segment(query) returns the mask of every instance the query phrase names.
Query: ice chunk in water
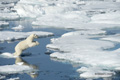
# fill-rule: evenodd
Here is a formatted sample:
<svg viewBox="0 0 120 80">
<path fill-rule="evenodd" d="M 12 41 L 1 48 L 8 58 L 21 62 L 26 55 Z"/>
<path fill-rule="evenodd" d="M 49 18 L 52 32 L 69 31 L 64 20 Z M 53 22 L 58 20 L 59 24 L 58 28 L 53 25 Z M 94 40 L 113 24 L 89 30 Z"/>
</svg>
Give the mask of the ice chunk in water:
<svg viewBox="0 0 120 80">
<path fill-rule="evenodd" d="M 11 28 L 16 31 L 22 31 L 24 28 L 24 26 L 21 25 Z"/>
<path fill-rule="evenodd" d="M 18 56 L 14 56 L 13 53 L 5 52 L 1 54 L 0 55 L 1 57 L 8 58 L 16 58 Z"/>
</svg>

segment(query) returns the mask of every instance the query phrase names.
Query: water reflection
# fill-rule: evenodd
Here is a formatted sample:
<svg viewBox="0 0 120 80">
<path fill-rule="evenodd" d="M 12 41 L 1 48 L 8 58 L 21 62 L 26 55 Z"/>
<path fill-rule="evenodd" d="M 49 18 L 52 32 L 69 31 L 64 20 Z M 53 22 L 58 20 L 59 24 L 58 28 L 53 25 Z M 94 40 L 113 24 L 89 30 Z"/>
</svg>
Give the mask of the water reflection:
<svg viewBox="0 0 120 80">
<path fill-rule="evenodd" d="M 111 78 L 103 78 L 103 80 L 114 80 Z"/>
<path fill-rule="evenodd" d="M 39 74 L 38 71 L 39 71 L 38 68 L 39 70 L 38 66 L 31 64 L 30 64 L 26 61 L 20 57 L 17 57 L 15 60 L 15 64 L 7 65 L 1 65 L 0 68 L 0 80 L 1 80 L 2 75 L 3 76 L 5 80 L 9 78 L 11 78 L 15 77 L 15 75 L 18 74 L 23 74 L 23 76 L 25 72 L 27 74 L 32 78 L 37 78 Z M 20 78 L 19 77 L 19 76 L 16 76 L 16 77 Z M 11 76 L 12 74 L 13 76 L 13 77 Z"/>
<path fill-rule="evenodd" d="M 15 64 L 18 65 L 24 65 L 29 67 L 33 69 L 31 71 L 26 74 L 30 75 L 33 79 L 34 78 L 38 77 L 39 73 L 38 75 L 38 66 L 30 64 L 24 60 L 20 57 L 17 57 L 15 61 Z"/>
</svg>

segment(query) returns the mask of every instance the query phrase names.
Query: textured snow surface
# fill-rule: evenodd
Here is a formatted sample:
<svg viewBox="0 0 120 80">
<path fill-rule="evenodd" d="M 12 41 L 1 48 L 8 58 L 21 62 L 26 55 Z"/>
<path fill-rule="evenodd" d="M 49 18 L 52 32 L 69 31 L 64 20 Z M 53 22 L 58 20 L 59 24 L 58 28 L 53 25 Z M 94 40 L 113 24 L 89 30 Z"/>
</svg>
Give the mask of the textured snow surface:
<svg viewBox="0 0 120 80">
<path fill-rule="evenodd" d="M 116 35 L 109 36 L 101 38 L 103 40 L 107 40 L 111 41 L 120 42 L 120 34 L 116 34 Z"/>
<path fill-rule="evenodd" d="M 113 24 L 111 25 L 119 24 L 120 18 L 119 20 L 119 16 L 120 12 L 118 11 L 120 7 L 119 2 L 115 2 L 108 0 L 103 1 L 97 0 L 91 0 L 93 1 L 88 0 L 84 1 L 74 0 L 65 1 L 67 0 L 61 0 L 50 2 L 51 1 L 46 2 L 42 0 L 38 1 L 40 2 L 44 2 L 43 4 L 39 4 L 41 5 L 39 11 L 40 9 L 42 13 L 40 17 L 35 20 L 32 24 L 35 25 L 45 26 L 49 27 L 64 28 L 82 29 L 86 26 L 88 27 L 86 28 L 91 28 L 91 26 L 95 28 L 98 28 L 104 24 L 104 25 L 108 25 Z M 103 23 L 98 26 L 94 23 Z M 39 8 L 34 8 L 37 9 Z"/>
<path fill-rule="evenodd" d="M 20 80 L 20 78 L 18 77 L 14 78 L 6 79 L 8 80 Z"/>
<path fill-rule="evenodd" d="M 100 23 L 113 24 L 120 24 L 120 11 L 116 11 L 118 12 L 110 12 L 108 13 L 95 15 L 91 18 L 93 23 Z"/>
<path fill-rule="evenodd" d="M 95 77 L 93 78 L 106 77 L 110 77 L 114 75 L 115 75 L 115 73 L 110 71 L 104 70 L 102 70 L 97 67 L 92 67 L 88 68 L 84 67 L 82 67 L 76 71 L 81 72 L 83 73 L 79 75 L 81 76 L 80 77 L 88 78 L 88 77 L 90 78 Z"/>
<path fill-rule="evenodd" d="M 28 66 L 21 65 L 17 65 L 13 64 L 14 65 L 10 65 L 0 66 L 0 73 L 5 73 L 10 74 L 21 73 L 25 71 L 26 69 L 26 71 L 29 70 L 33 69 Z"/>
<path fill-rule="evenodd" d="M 1 73 L 0 77 L 2 74 L 10 75 L 8 74 L 18 74 L 27 73 L 31 75 L 32 77 L 32 73 L 34 77 L 34 73 L 35 75 L 38 70 L 38 67 L 35 65 L 30 64 L 25 61 L 20 57 L 16 57 L 15 64 L 9 65 L 4 65 L 0 66 L 0 75 Z M 14 78 L 9 78 L 12 79 Z M 7 54 L 8 54 L 8 53 L 7 52 Z M 18 76 L 18 78 L 19 78 L 19 77 Z M 16 80 L 16 79 L 15 78 L 15 80 Z"/>
<path fill-rule="evenodd" d="M 1 52 L 0 57 L 9 58 L 16 58 L 18 56 L 14 56 L 13 53 L 5 52 L 3 53 L 2 54 Z"/>
<path fill-rule="evenodd" d="M 120 64 L 119 57 L 120 59 L 119 49 L 112 51 L 110 51 L 106 50 L 112 48 L 116 45 L 113 42 L 107 41 L 100 39 L 95 39 L 93 38 L 100 37 L 102 33 L 103 37 L 106 32 L 101 30 L 95 31 L 97 30 L 89 30 L 87 31 L 79 31 L 71 32 L 64 34 L 59 38 L 55 38 L 51 39 L 52 44 L 48 44 L 47 47 L 47 48 L 57 50 L 59 51 L 53 53 L 50 55 L 51 57 L 65 60 L 74 62 L 75 63 L 80 63 L 84 64 L 89 65 L 88 68 L 90 68 L 90 70 L 80 74 L 80 77 L 88 78 L 92 77 L 93 78 L 105 77 L 109 77 L 113 75 L 114 72 L 111 72 L 109 69 L 113 69 L 114 70 L 119 68 Z M 91 66 L 95 67 L 100 68 L 99 70 L 95 68 L 96 69 L 91 69 L 89 66 Z M 108 69 L 108 70 L 109 71 L 105 71 L 102 69 Z M 98 73 L 98 75 L 96 74 L 94 73 Z M 115 65 L 110 65 L 113 64 Z"/>
<path fill-rule="evenodd" d="M 81 25 L 85 22 L 87 22 L 91 19 L 88 17 L 87 17 L 85 12 L 81 11 L 82 12 L 75 11 L 73 12 L 69 12 L 61 14 L 63 15 L 59 14 L 55 15 L 57 14 L 51 14 L 43 16 L 39 18 L 37 18 L 37 21 L 35 21 L 31 24 L 36 25 L 42 25 L 50 27 L 63 28 L 70 28 L 83 27 L 79 25 Z"/>
<path fill-rule="evenodd" d="M 53 35 L 53 33 L 49 32 L 38 31 L 26 32 L 20 32 L 6 31 L 1 31 L 0 34 L 0 41 L 7 41 L 5 40 L 9 41 L 18 39 L 22 39 L 27 37 L 32 34 L 35 34 L 39 36 L 40 37 L 44 37 Z"/>
<path fill-rule="evenodd" d="M 4 2 L 2 3 L 6 2 L 4 3 L 11 3 L 19 1 L 17 0 L 8 0 L 10 1 L 6 0 L 0 0 L 0 2 Z"/>
<path fill-rule="evenodd" d="M 4 21 L 0 21 L 0 26 L 10 25 L 9 24 L 9 23 Z"/>
<path fill-rule="evenodd" d="M 43 13 L 41 7 L 40 3 L 41 4 L 43 4 L 39 2 L 39 0 L 34 1 L 36 0 L 20 0 L 14 8 L 20 16 L 21 17 L 27 17 L 34 18 L 41 15 Z M 45 1 L 43 1 L 43 2 L 44 2 Z M 42 1 L 42 0 L 41 0 L 41 1 Z"/>
<path fill-rule="evenodd" d="M 19 15 L 18 17 L 17 13 L 0 13 L 0 20 L 15 20 L 19 19 Z"/>
</svg>

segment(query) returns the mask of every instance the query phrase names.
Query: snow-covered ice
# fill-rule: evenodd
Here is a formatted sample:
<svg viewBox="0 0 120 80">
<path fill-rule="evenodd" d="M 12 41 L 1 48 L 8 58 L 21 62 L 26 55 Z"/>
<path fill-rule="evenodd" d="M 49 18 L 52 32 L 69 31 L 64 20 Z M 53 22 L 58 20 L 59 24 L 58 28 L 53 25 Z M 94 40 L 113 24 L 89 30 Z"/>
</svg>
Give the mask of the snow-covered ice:
<svg viewBox="0 0 120 80">
<path fill-rule="evenodd" d="M 5 52 L 3 53 L 2 54 L 1 52 L 0 57 L 7 58 L 16 58 L 18 56 L 14 56 L 13 53 Z"/>
<path fill-rule="evenodd" d="M 85 22 L 89 22 L 90 20 L 90 18 L 86 16 L 86 13 L 82 11 L 81 12 L 75 11 L 71 12 L 64 13 L 61 15 L 62 14 L 58 14 L 56 15 L 57 14 L 45 15 L 44 17 L 44 15 L 39 18 L 36 18 L 38 19 L 31 24 L 36 25 L 46 26 L 47 27 L 48 26 L 49 27 L 64 28 L 72 28 L 81 27 L 79 26 Z"/>
<path fill-rule="evenodd" d="M 8 0 L 10 1 L 6 0 L 0 0 L 0 2 L 5 3 L 14 3 L 18 1 L 19 0 Z"/>
<path fill-rule="evenodd" d="M 80 7 L 83 8 L 81 9 L 88 11 L 88 10 L 91 11 L 89 10 L 95 11 L 99 11 L 99 10 L 107 12 L 105 11 L 118 10 L 119 10 L 120 4 L 119 6 L 119 2 L 114 2 L 109 0 L 107 1 L 102 1 L 98 0 L 100 1 L 86 1 L 86 5 Z"/>
<path fill-rule="evenodd" d="M 7 76 L 1 76 L 0 74 L 0 78 L 1 80 L 5 78 Z"/>
<path fill-rule="evenodd" d="M 18 20 L 19 19 L 19 15 L 17 14 L 15 10 L 14 9 L 13 11 L 14 7 L 19 0 L 8 0 L 10 1 L 6 0 L 0 0 L 0 20 L 4 21 L 11 20 Z"/>
<path fill-rule="evenodd" d="M 93 78 L 106 77 L 110 77 L 116 74 L 113 72 L 108 71 L 106 70 L 102 70 L 96 67 L 92 67 L 88 68 L 84 67 L 82 67 L 76 71 L 78 71 L 79 72 L 83 74 L 80 74 L 80 77 L 89 78 L 87 77 L 91 78 L 95 77 Z"/>
<path fill-rule="evenodd" d="M 103 40 L 113 41 L 116 42 L 120 42 L 120 36 L 119 38 L 120 34 L 116 34 L 116 35 L 109 36 L 101 38 Z"/>
<path fill-rule="evenodd" d="M 22 17 L 29 17 L 33 18 L 48 14 L 60 14 L 71 11 L 80 11 L 84 10 L 82 11 L 86 10 L 84 11 L 92 10 L 96 11 L 97 10 L 106 11 L 115 10 L 115 9 L 119 10 L 119 1 L 113 2 L 113 0 L 103 0 L 105 1 L 97 0 L 84 0 L 86 1 L 82 0 L 68 0 L 70 1 L 62 0 L 48 0 L 50 1 L 44 0 L 36 0 L 38 1 L 31 0 L 27 1 L 29 0 L 20 0 L 16 6 L 15 5 L 15 10 L 17 10 L 18 14 Z"/>
<path fill-rule="evenodd" d="M 14 78 L 6 79 L 8 80 L 20 80 L 20 78 L 18 77 Z"/>
<path fill-rule="evenodd" d="M 9 25 L 9 23 L 4 21 L 0 21 L 0 26 L 5 26 Z"/>
<path fill-rule="evenodd" d="M 20 32 L 6 31 L 1 31 L 0 34 L 0 41 L 9 41 L 14 40 L 23 39 L 27 37 L 32 34 L 35 34 L 39 36 L 40 37 L 52 36 L 54 34 L 50 32 L 39 31 L 25 32 Z"/>
<path fill-rule="evenodd" d="M 37 71 L 37 66 L 33 65 L 30 64 L 23 60 L 22 58 L 18 57 L 17 57 L 15 61 L 15 64 L 11 65 L 6 65 L 0 66 L 0 73 L 3 74 L 10 74 L 23 73 L 29 73 L 33 71 Z M 19 64 L 19 63 L 24 63 L 20 65 Z"/>
<path fill-rule="evenodd" d="M 51 4 L 49 0 L 48 2 L 40 0 L 37 4 L 34 1 L 34 5 L 31 3 L 24 2 L 24 3 L 21 2 L 21 4 L 25 4 L 30 5 L 33 10 L 38 9 L 38 14 L 40 11 L 40 16 L 31 24 L 41 27 L 48 27 L 63 28 L 79 30 L 79 31 L 70 32 L 62 35 L 60 38 L 55 38 L 51 39 L 51 44 L 47 44 L 47 48 L 54 50 L 58 50 L 50 55 L 51 57 L 55 57 L 59 59 L 67 60 L 72 62 L 85 64 L 94 67 L 101 68 L 97 71 L 98 70 L 92 68 L 92 69 L 88 66 L 87 66 L 90 70 L 80 74 L 80 77 L 86 77 L 84 78 L 91 77 L 97 78 L 100 77 L 108 77 L 113 76 L 114 71 L 109 70 L 110 69 L 114 70 L 119 68 L 119 63 L 120 63 L 119 59 L 120 57 L 119 53 L 119 49 L 112 51 L 106 51 L 111 48 L 115 47 L 115 43 L 113 41 L 118 42 L 119 40 L 118 36 L 106 36 L 107 32 L 102 29 L 109 28 L 120 27 L 120 17 L 119 12 L 120 14 L 119 8 L 120 10 L 119 0 L 115 1 L 111 0 L 103 0 L 105 1 L 97 0 L 85 0 L 87 1 L 81 0 L 83 1 L 75 0 L 68 0 L 70 1 L 63 0 L 59 0 L 51 2 Z M 20 14 L 24 16 L 28 16 L 25 14 L 31 14 L 30 10 L 28 11 Z M 106 73 L 103 75 L 95 75 L 96 72 L 100 73 Z M 36 8 L 34 7 L 40 3 L 41 6 Z M 19 9 L 23 11 L 27 9 L 24 8 L 17 8 Z M 29 17 L 34 16 L 35 18 L 37 14 L 29 16 Z M 16 6 L 16 8 L 20 6 L 20 3 Z M 45 2 L 41 5 L 40 2 Z M 103 69 L 109 69 L 106 71 Z M 103 38 L 99 38 L 97 37 L 102 37 Z M 99 39 L 93 39 L 97 38 Z M 115 64 L 113 65 L 110 64 Z"/>
<path fill-rule="evenodd" d="M 0 74 L 7 74 L 5 75 L 13 74 L 17 74 L 26 73 L 32 77 L 33 78 L 35 78 L 36 77 L 38 73 L 37 74 L 38 69 L 39 68 L 35 65 L 30 64 L 25 61 L 20 57 L 17 57 L 15 61 L 15 64 L 9 65 L 4 65 L 0 66 Z M 20 78 L 18 77 L 16 78 L 11 78 L 7 80 L 13 80 L 16 79 L 15 80 Z M 4 76 L 2 76 L 0 75 L 1 80 L 3 78 L 4 80 Z M 19 63 L 24 63 L 20 65 L 19 64 Z"/>
<path fill-rule="evenodd" d="M 88 78 L 90 77 L 94 78 L 103 77 L 108 77 L 113 76 L 110 74 L 114 74 L 109 70 L 110 69 L 116 70 L 114 69 L 120 66 L 119 62 L 120 63 L 119 59 L 120 57 L 119 53 L 119 49 L 114 51 L 107 51 L 107 49 L 114 47 L 115 44 L 109 41 L 99 40 L 93 39 L 91 38 L 100 37 L 102 33 L 103 37 L 105 33 L 106 32 L 101 30 L 97 31 L 93 30 L 89 30 L 87 31 L 79 31 L 71 32 L 64 34 L 59 38 L 53 39 L 51 39 L 52 44 L 48 44 L 47 47 L 48 48 L 53 49 L 57 49 L 58 51 L 51 54 L 50 56 L 53 57 L 60 59 L 71 61 L 75 63 L 80 63 L 88 65 L 88 69 L 90 65 L 91 66 L 100 68 L 100 70 L 99 71 L 95 70 L 99 73 L 106 73 L 103 75 L 94 75 L 95 71 L 91 69 L 90 70 L 89 72 L 85 72 L 81 74 L 80 73 L 80 77 Z M 108 70 L 109 71 L 104 71 L 104 69 L 108 69 Z M 110 65 L 113 64 L 115 65 Z"/>
<path fill-rule="evenodd" d="M 36 17 L 41 15 L 43 12 L 41 8 L 41 4 L 43 4 L 39 2 L 40 0 L 34 1 L 36 0 L 20 0 L 14 8 L 20 16 L 21 17 L 27 17 L 28 19 L 28 17 L 32 18 L 36 18 Z M 40 1 L 43 2 L 41 1 L 45 2 L 43 0 Z M 38 4 L 39 4 L 39 5 L 38 6 Z"/>
<path fill-rule="evenodd" d="M 80 73 L 80 77 L 89 78 L 94 78 L 92 77 L 97 78 L 102 77 L 106 78 L 104 77 L 110 77 L 114 75 L 115 75 L 115 73 L 110 71 L 105 70 L 107 71 L 103 70 L 102 70 L 98 68 L 94 67 L 90 68 L 83 67 L 78 70 L 76 71 L 80 72 L 84 72 L 81 74 Z"/>
<path fill-rule="evenodd" d="M 18 13 L 0 13 L 0 20 L 15 20 L 19 19 L 19 15 L 16 14 Z"/>
<path fill-rule="evenodd" d="M 12 29 L 16 31 L 22 31 L 25 27 L 21 25 L 11 28 Z"/>
<path fill-rule="evenodd" d="M 103 23 L 107 24 L 105 23 L 115 24 L 119 24 L 119 11 L 116 10 L 119 10 L 119 2 L 115 2 L 107 0 L 107 1 L 94 0 L 90 1 L 90 0 L 85 1 L 83 0 L 83 1 L 79 1 L 71 0 L 68 2 L 64 0 L 61 0 L 64 2 L 62 2 L 59 0 L 58 1 L 54 1 L 53 3 L 54 5 L 49 6 L 49 1 L 43 4 L 48 4 L 48 6 L 42 6 L 40 7 L 44 12 L 45 13 L 38 18 L 31 24 L 36 25 L 40 25 L 40 27 L 43 26 L 51 27 L 62 28 L 72 28 L 77 29 L 75 28 L 80 29 L 85 27 L 82 26 L 86 25 L 87 22 L 89 26 L 89 22 L 92 23 Z M 80 2 L 82 4 L 84 2 L 84 5 L 79 5 Z M 99 28 L 96 26 L 95 26 L 95 27 Z M 116 11 L 118 12 L 115 12 Z M 114 14 L 116 15 L 113 15 Z M 84 23 L 86 24 L 83 24 Z"/>
<path fill-rule="evenodd" d="M 32 69 L 28 66 L 18 65 L 12 64 L 14 65 L 10 65 L 0 66 L 0 73 L 5 73 L 10 74 L 14 73 L 12 74 L 24 72 L 26 70 L 30 70 Z"/>
<path fill-rule="evenodd" d="M 100 23 L 113 24 L 120 24 L 120 11 L 115 11 L 117 12 L 111 12 L 103 14 L 99 14 L 95 15 L 92 17 L 91 18 L 92 22 L 95 23 Z"/>
</svg>

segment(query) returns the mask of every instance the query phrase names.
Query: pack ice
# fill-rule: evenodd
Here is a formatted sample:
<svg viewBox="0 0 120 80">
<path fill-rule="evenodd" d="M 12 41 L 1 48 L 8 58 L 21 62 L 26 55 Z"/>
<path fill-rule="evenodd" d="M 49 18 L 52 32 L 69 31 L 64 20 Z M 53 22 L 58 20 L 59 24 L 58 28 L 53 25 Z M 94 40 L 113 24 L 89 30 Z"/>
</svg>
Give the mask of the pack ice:
<svg viewBox="0 0 120 80">
<path fill-rule="evenodd" d="M 20 32 L 6 31 L 1 31 L 0 34 L 0 39 L 1 43 L 3 41 L 11 41 L 16 40 L 23 39 L 27 37 L 32 34 L 35 34 L 39 36 L 40 37 L 52 36 L 54 34 L 50 32 L 39 31 L 25 32 Z"/>
<path fill-rule="evenodd" d="M 115 31 L 115 35 L 108 33 L 106 29 L 111 28 L 116 28 L 116 26 L 119 30 L 120 24 L 120 0 L 67 0 L 35 0 L 21 0 L 15 5 L 14 9 L 18 12 L 16 13 L 21 17 L 33 18 L 37 19 L 31 24 L 36 25 L 40 26 L 39 27 L 43 26 L 50 27 L 60 28 L 75 29 L 75 31 L 64 34 L 59 38 L 55 38 L 51 39 L 51 44 L 46 45 L 48 46 L 46 47 L 53 50 L 57 50 L 49 56 L 59 59 L 62 59 L 66 61 L 68 61 L 79 64 L 79 66 L 77 70 L 80 74 L 80 77 L 89 78 L 112 77 L 111 76 L 115 75 L 115 71 L 118 70 L 119 72 L 120 68 L 120 63 L 119 58 L 120 60 L 120 53 L 119 55 L 120 50 L 119 48 L 112 50 L 110 49 L 115 48 L 116 43 L 117 45 L 119 41 L 119 33 L 118 35 Z M 5 40 L 13 39 L 15 37 L 10 35 L 14 33 L 15 32 L 9 32 L 8 31 L 9 37 L 8 36 L 2 37 L 4 41 Z M 15 39 L 18 39 L 22 37 L 14 34 L 15 36 L 19 36 Z M 14 14 L 13 13 L 9 14 L 14 16 Z M 7 32 L 2 32 L 4 33 L 3 35 Z M 23 33 L 18 33 L 21 34 Z"/>
<path fill-rule="evenodd" d="M 58 51 L 51 54 L 50 56 L 53 58 L 55 58 L 69 61 L 80 64 L 85 64 L 89 70 L 82 71 L 83 68 L 79 68 L 81 69 L 80 71 L 78 67 L 78 72 L 81 72 L 80 77 L 89 78 L 107 77 L 113 76 L 114 72 L 111 72 L 111 70 L 115 70 L 119 68 L 117 67 L 120 67 L 120 60 L 119 62 L 120 55 L 119 53 L 120 49 L 113 51 L 107 51 L 107 49 L 114 47 L 115 44 L 114 43 L 110 41 L 103 40 L 97 39 L 99 40 L 93 39 L 96 37 L 100 37 L 100 34 L 105 34 L 105 32 L 103 31 L 95 31 L 89 30 L 91 31 L 78 31 L 67 33 L 63 35 L 62 36 L 62 37 L 54 39 L 51 39 L 52 44 L 48 44 L 47 47 L 47 48 L 55 50 L 59 50 Z M 90 67 L 94 67 L 95 68 L 90 68 Z M 99 69 L 99 70 L 97 69 L 98 67 Z M 108 70 L 103 70 L 106 69 Z M 103 76 L 102 74 L 103 72 Z M 113 64 L 115 65 L 112 65 Z M 102 75 L 99 75 L 100 74 Z"/>
<path fill-rule="evenodd" d="M 10 1 L 6 0 L 0 0 L 0 28 L 2 26 L 1 30 L 4 26 L 8 26 L 9 24 L 9 22 L 7 21 L 14 20 L 18 20 L 20 18 L 16 11 L 15 12 L 14 7 L 18 1 L 19 0 L 8 0 Z"/>
<path fill-rule="evenodd" d="M 39 25 L 39 27 L 43 26 L 59 28 L 75 29 L 77 31 L 67 33 L 62 35 L 60 38 L 55 38 L 51 39 L 51 44 L 48 44 L 46 47 L 52 50 L 53 50 L 57 51 L 53 53 L 49 56 L 56 59 L 60 59 L 74 63 L 80 64 L 77 70 L 80 74 L 80 77 L 87 78 L 95 78 L 106 77 L 110 77 L 115 75 L 115 71 L 120 69 L 120 63 L 119 59 L 120 57 L 120 53 L 119 55 L 120 49 L 118 48 L 119 49 L 110 50 L 115 47 L 116 44 L 118 44 L 119 38 L 119 34 L 114 35 L 108 34 L 110 35 L 106 35 L 109 33 L 105 29 L 120 27 L 120 17 L 119 12 L 120 14 L 119 7 L 119 0 L 114 0 L 116 1 L 110 0 L 103 0 L 105 1 L 97 0 L 85 0 L 87 1 L 81 0 L 83 1 L 75 0 L 68 0 L 70 1 L 63 0 L 59 0 L 51 2 L 49 1 L 46 2 L 41 0 L 38 2 L 44 2 L 41 6 L 39 10 L 43 11 L 42 12 L 38 18 L 31 24 L 35 25 Z M 24 2 L 32 6 L 33 7 L 30 3 Z M 21 13 L 21 15 L 25 15 L 23 14 Z"/>
</svg>

